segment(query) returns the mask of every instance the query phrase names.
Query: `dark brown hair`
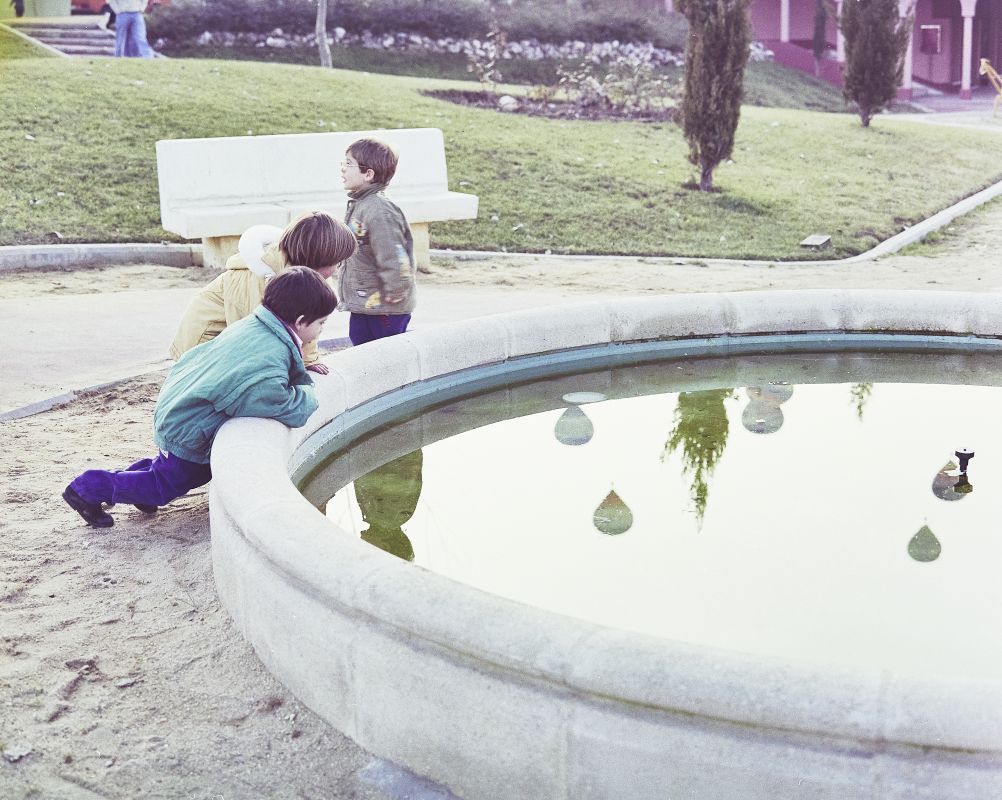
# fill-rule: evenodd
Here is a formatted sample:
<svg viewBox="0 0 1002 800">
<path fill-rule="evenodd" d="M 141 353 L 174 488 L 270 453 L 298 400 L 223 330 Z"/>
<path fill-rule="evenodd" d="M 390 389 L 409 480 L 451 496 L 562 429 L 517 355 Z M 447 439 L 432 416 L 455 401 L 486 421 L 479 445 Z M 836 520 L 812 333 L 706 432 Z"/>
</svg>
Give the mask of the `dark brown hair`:
<svg viewBox="0 0 1002 800">
<path fill-rule="evenodd" d="M 356 141 L 349 146 L 347 154 L 354 158 L 363 174 L 368 168 L 374 171 L 374 183 L 388 184 L 393 177 L 398 163 L 398 154 L 393 146 L 381 140 L 370 138 L 364 138 Z"/>
<path fill-rule="evenodd" d="M 264 306 L 285 322 L 292 326 L 301 315 L 308 324 L 333 312 L 337 305 L 337 297 L 325 279 L 311 268 L 296 266 L 286 269 L 268 281 L 262 302 Z"/>
<path fill-rule="evenodd" d="M 292 222 L 284 231 L 279 243 L 279 247 L 285 255 L 289 265 L 307 267 L 317 269 L 335 266 L 351 257 L 355 252 L 357 245 L 355 237 L 345 224 L 322 212 L 307 212 Z"/>
</svg>

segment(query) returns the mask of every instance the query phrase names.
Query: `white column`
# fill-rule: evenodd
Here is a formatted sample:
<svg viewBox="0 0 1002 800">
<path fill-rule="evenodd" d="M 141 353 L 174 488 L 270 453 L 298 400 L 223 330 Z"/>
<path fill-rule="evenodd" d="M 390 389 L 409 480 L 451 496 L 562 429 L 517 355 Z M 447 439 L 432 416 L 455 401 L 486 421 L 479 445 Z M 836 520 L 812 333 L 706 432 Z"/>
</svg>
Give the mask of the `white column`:
<svg viewBox="0 0 1002 800">
<path fill-rule="evenodd" d="M 906 51 L 904 59 L 902 82 L 898 92 L 899 99 L 910 100 L 912 96 L 914 21 L 909 32 Z M 914 9 L 915 5 L 911 0 L 899 0 L 899 15 L 902 20 L 906 20 Z"/>
<path fill-rule="evenodd" d="M 963 40 L 960 99 L 971 99 L 971 83 L 973 40 L 973 21 L 977 0 L 961 0 L 961 6 L 963 18 Z"/>
<path fill-rule="evenodd" d="M 780 40 L 783 42 L 790 42 L 790 0 L 781 0 L 780 33 Z"/>
<path fill-rule="evenodd" d="M 836 62 L 840 64 L 845 64 L 845 40 L 840 25 L 837 27 L 836 44 Z M 840 22 L 842 13 L 843 0 L 836 0 L 836 20 Z"/>
</svg>

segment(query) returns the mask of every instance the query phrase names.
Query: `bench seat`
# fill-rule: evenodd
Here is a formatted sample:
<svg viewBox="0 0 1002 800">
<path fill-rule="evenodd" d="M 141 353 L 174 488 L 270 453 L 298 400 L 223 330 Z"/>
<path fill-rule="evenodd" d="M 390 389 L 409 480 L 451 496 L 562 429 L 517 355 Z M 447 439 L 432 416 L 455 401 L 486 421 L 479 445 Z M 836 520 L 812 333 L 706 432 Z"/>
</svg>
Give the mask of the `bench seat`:
<svg viewBox="0 0 1002 800">
<path fill-rule="evenodd" d="M 419 266 L 428 265 L 429 225 L 434 222 L 477 218 L 478 196 L 449 191 L 442 131 L 426 128 L 349 132 L 163 140 L 156 143 L 162 227 L 187 239 L 202 238 L 205 264 L 221 267 L 236 250 L 236 243 L 245 229 L 261 223 L 283 227 L 305 211 L 324 211 L 341 220 L 345 216 L 347 197 L 340 180 L 340 163 L 349 144 L 360 138 L 373 136 L 396 146 L 401 160 L 386 193 L 402 209 L 414 234 L 415 258 Z"/>
</svg>

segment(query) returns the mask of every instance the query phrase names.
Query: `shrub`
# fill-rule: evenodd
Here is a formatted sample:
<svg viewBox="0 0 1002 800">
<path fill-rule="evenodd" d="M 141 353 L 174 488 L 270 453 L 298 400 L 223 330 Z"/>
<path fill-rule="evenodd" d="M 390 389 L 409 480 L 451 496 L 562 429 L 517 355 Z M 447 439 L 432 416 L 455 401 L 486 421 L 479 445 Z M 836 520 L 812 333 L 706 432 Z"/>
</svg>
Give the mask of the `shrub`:
<svg viewBox="0 0 1002 800">
<path fill-rule="evenodd" d="M 579 7 L 536 5 L 500 5 L 492 12 L 490 4 L 477 0 L 329 0 L 328 28 L 341 27 L 350 33 L 390 34 L 400 32 L 421 34 L 434 38 L 483 39 L 491 27 L 492 13 L 509 41 L 530 40 L 552 43 L 569 41 L 598 42 L 617 40 L 621 42 L 649 42 L 663 48 L 681 50 L 685 41 L 685 24 L 680 15 L 645 15 L 635 9 L 611 7 L 604 11 L 595 9 L 582 12 Z M 195 39 L 203 32 L 268 33 L 278 28 L 289 34 L 307 35 L 315 30 L 316 0 L 271 0 L 267 4 L 256 0 L 176 0 L 171 6 L 158 6 L 146 17 L 150 37 L 176 40 Z"/>
<path fill-rule="evenodd" d="M 557 67 L 558 87 L 564 91 L 568 101 L 583 109 L 594 108 L 614 108 L 633 114 L 646 115 L 662 111 L 668 106 L 676 83 L 647 59 L 634 55 L 618 57 L 606 64 L 583 63 L 574 68 Z"/>
</svg>

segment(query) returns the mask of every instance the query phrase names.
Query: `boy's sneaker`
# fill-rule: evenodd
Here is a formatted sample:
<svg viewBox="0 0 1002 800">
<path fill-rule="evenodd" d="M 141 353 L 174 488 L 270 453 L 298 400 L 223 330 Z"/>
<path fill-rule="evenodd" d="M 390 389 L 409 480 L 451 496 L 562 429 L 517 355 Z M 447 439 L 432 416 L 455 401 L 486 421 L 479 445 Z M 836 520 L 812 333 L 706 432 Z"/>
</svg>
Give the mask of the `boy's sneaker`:
<svg viewBox="0 0 1002 800">
<path fill-rule="evenodd" d="M 91 503 L 83 499 L 69 484 L 61 495 L 69 506 L 79 513 L 82 518 L 90 525 L 96 527 L 112 527 L 115 521 L 108 513 L 104 511 L 100 503 Z"/>
</svg>

